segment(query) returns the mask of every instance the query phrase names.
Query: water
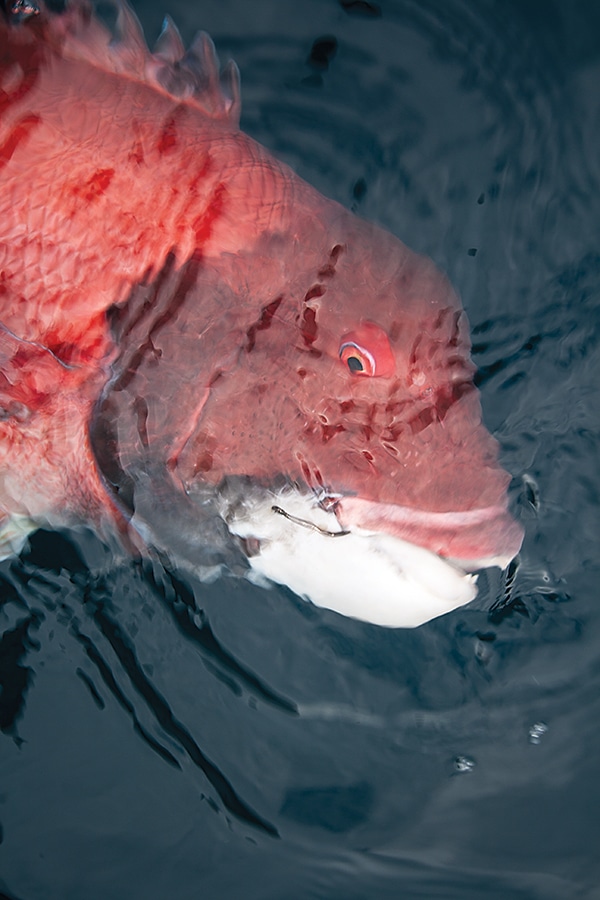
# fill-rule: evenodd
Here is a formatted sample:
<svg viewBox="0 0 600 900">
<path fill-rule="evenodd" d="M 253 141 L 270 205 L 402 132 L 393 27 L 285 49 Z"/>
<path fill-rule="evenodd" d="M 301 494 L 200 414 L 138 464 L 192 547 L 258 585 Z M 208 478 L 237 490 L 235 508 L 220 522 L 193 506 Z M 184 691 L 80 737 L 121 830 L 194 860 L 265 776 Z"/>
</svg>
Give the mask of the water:
<svg viewBox="0 0 600 900">
<path fill-rule="evenodd" d="M 0 893 L 17 900 L 82 900 L 166 897 L 265 900 L 391 898 L 599 898 L 600 712 L 600 617 L 598 613 L 598 433 L 600 232 L 600 11 L 594 2 L 390 0 L 377 3 L 205 0 L 197 6 L 174 2 L 168 9 L 188 40 L 199 26 L 211 32 L 222 57 L 234 56 L 243 74 L 243 127 L 325 193 L 384 225 L 447 270 L 470 317 L 486 422 L 501 443 L 503 465 L 515 475 L 511 499 L 528 532 L 512 589 L 492 581 L 473 605 L 413 631 L 389 631 L 308 606 L 282 589 L 267 591 L 230 579 L 202 586 L 174 572 L 117 560 L 91 533 L 40 533 L 20 560 L 1 564 L 0 757 Z M 157 34 L 164 9 L 154 2 L 137 5 L 148 34 Z"/>
</svg>

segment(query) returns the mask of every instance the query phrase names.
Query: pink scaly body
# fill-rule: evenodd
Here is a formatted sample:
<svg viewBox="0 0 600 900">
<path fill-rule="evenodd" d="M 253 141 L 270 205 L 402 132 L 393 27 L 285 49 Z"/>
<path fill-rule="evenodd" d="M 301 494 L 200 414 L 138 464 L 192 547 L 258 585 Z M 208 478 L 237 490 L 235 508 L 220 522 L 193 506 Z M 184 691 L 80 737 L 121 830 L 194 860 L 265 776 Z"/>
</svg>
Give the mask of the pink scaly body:
<svg viewBox="0 0 600 900">
<path fill-rule="evenodd" d="M 168 546 L 150 501 L 174 503 L 182 523 L 195 521 L 194 496 L 235 476 L 266 487 L 286 482 L 314 495 L 335 512 L 342 527 L 384 532 L 470 566 L 492 562 L 505 565 L 519 549 L 523 533 L 506 511 L 507 474 L 497 465 L 497 446 L 482 424 L 479 397 L 473 385 L 466 319 L 448 282 L 433 266 L 394 238 L 322 197 L 237 128 L 238 104 L 235 68 L 227 69 L 220 87 L 209 41 L 201 36 L 186 57 L 175 30 L 169 25 L 151 57 L 129 12 L 121 8 L 123 39 L 120 50 L 82 4 L 76 5 L 63 17 L 43 12 L 20 24 L 0 24 L 0 505 L 6 517 L 23 515 L 35 522 L 116 521 L 123 530 L 142 511 L 144 539 Z"/>
</svg>

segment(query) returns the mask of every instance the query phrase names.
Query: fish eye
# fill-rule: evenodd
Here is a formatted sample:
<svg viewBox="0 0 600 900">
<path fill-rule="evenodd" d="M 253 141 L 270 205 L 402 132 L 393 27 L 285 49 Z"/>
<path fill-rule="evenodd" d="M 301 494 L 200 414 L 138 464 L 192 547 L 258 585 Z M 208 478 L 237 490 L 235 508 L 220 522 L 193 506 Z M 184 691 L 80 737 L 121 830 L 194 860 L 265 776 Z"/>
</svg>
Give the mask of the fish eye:
<svg viewBox="0 0 600 900">
<path fill-rule="evenodd" d="M 361 347 L 353 341 L 345 341 L 340 347 L 339 355 L 341 360 L 346 363 L 347 367 L 353 374 L 373 376 L 376 368 L 374 359 L 366 348 Z"/>
<path fill-rule="evenodd" d="M 357 330 L 343 336 L 339 347 L 339 357 L 351 374 L 361 376 L 374 376 L 389 377 L 394 374 L 396 368 L 394 355 L 386 332 L 373 322 L 362 322 Z"/>
</svg>

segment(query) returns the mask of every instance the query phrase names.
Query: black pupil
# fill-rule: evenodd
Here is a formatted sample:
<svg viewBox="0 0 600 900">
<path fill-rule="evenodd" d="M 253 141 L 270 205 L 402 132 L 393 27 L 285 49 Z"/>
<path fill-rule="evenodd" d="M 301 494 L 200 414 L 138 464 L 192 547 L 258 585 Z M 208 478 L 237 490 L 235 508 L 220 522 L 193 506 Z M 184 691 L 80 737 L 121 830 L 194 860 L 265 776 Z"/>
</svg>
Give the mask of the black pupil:
<svg viewBox="0 0 600 900">
<path fill-rule="evenodd" d="M 360 359 L 354 356 L 350 356 L 347 360 L 348 368 L 353 372 L 363 371 L 364 367 Z"/>
</svg>

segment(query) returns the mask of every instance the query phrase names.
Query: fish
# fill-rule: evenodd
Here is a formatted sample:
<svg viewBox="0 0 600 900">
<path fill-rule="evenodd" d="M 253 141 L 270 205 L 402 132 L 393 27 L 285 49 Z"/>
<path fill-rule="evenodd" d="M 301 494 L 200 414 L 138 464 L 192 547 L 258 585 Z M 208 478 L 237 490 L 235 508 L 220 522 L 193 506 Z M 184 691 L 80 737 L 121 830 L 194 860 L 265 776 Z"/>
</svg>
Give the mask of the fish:
<svg viewBox="0 0 600 900">
<path fill-rule="evenodd" d="M 499 445 L 484 426 L 466 315 L 445 274 L 395 236 L 325 197 L 240 129 L 240 80 L 233 61 L 221 68 L 211 39 L 201 31 L 187 49 L 169 16 L 151 52 L 128 3 L 116 2 L 116 25 L 108 27 L 85 0 L 70 0 L 60 13 L 34 0 L 17 0 L 0 18 L 0 537 L 2 556 L 20 552 L 33 529 L 90 525 L 131 554 L 156 554 L 208 580 L 226 572 L 287 587 L 299 597 L 353 618 L 387 627 L 415 627 L 474 600 L 479 569 L 506 568 L 520 550 L 524 531 L 507 506 L 510 476 L 499 464 Z"/>
</svg>

